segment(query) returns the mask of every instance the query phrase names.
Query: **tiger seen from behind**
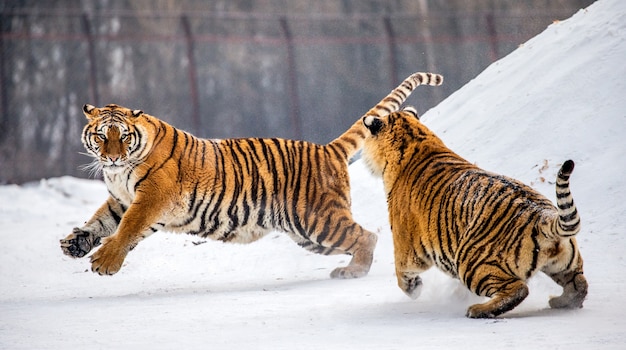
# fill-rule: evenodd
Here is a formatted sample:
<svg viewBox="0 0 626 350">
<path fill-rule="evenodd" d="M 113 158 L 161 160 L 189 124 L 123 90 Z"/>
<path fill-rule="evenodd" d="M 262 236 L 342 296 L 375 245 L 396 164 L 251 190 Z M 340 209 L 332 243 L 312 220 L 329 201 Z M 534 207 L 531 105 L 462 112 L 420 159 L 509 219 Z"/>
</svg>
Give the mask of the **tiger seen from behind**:
<svg viewBox="0 0 626 350">
<path fill-rule="evenodd" d="M 526 281 L 538 271 L 544 272 L 564 289 L 561 296 L 551 298 L 549 305 L 553 308 L 581 308 L 589 287 L 583 273 L 583 262 L 574 236 L 580 231 L 580 219 L 569 188 L 569 177 L 575 167 L 571 159 L 563 163 L 556 179 L 557 206 L 529 186 L 510 178 L 485 171 L 454 153 L 432 132 L 420 122 L 414 109 L 409 108 L 382 117 L 365 115 L 363 122 L 369 131 L 363 149 L 363 160 L 375 176 L 382 177 L 387 198 L 389 217 L 393 239 L 396 274 L 398 286 L 412 298 L 418 298 L 422 285 L 420 274 L 434 265 L 451 276 L 458 279 L 475 294 L 492 298 L 487 302 L 470 306 L 466 315 L 472 318 L 491 318 L 513 309 L 525 299 L 529 292 Z"/>
<path fill-rule="evenodd" d="M 94 166 L 101 171 L 109 193 L 108 199 L 85 224 L 60 241 L 63 253 L 72 257 L 84 257 L 96 246 L 103 245 L 91 255 L 91 270 L 101 275 L 112 275 L 120 270 L 127 254 L 142 240 L 158 230 L 187 233 L 226 242 L 250 243 L 273 231 L 285 232 L 302 247 L 319 254 L 350 254 L 352 258 L 348 265 L 331 271 L 331 278 L 358 278 L 367 274 L 371 266 L 377 236 L 352 220 L 348 167 L 348 161 L 362 146 L 366 131 L 360 119 L 339 137 L 326 145 L 275 138 L 249 138 L 216 140 L 200 139 L 140 110 L 133 110 L 115 105 L 108 105 L 100 108 L 85 104 L 83 110 L 88 122 L 83 131 L 82 141 L 89 154 L 94 157 Z M 415 72 L 365 115 L 383 115 L 398 109 L 415 88 L 422 84 L 441 85 L 441 75 Z"/>
</svg>

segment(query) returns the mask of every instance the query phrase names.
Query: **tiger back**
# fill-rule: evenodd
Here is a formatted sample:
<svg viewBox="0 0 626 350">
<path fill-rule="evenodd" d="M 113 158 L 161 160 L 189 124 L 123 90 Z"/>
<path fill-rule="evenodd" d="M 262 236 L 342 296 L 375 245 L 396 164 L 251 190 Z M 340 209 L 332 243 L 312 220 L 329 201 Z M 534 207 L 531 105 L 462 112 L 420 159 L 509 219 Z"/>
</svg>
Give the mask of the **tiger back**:
<svg viewBox="0 0 626 350">
<path fill-rule="evenodd" d="M 336 268 L 330 275 L 334 278 L 354 278 L 366 275 L 370 268 L 377 239 L 375 234 L 363 228 L 352 219 L 348 168 L 348 159 L 362 147 L 365 129 L 359 119 L 341 136 L 327 145 L 318 145 L 310 142 L 272 138 L 249 138 L 216 140 L 200 139 L 140 110 L 133 110 L 115 105 L 99 108 L 85 104 L 84 112 L 89 122 L 84 129 L 82 139 L 87 151 L 95 157 L 93 169 L 101 170 L 110 195 L 108 199 L 83 227 L 77 228 L 61 242 L 62 252 L 73 257 L 85 257 L 95 246 L 103 245 L 91 255 L 92 270 L 102 275 L 110 275 L 119 271 L 128 252 L 143 239 L 159 230 L 188 233 L 226 242 L 247 243 L 252 242 L 275 230 L 285 232 L 301 246 L 320 254 L 350 254 L 352 258 L 348 266 Z M 371 116 L 396 110 L 419 84 L 439 85 L 443 81 L 440 75 L 417 73 L 412 75 L 366 114 Z"/>
<path fill-rule="evenodd" d="M 363 151 L 363 159 L 374 175 L 382 177 L 387 195 L 389 216 L 394 242 L 394 255 L 398 285 L 409 297 L 418 298 L 422 284 L 419 274 L 434 265 L 451 276 L 458 279 L 475 294 L 492 298 L 486 303 L 469 306 L 467 317 L 477 318 L 494 317 L 514 308 L 529 294 L 526 281 L 538 271 L 544 272 L 563 288 L 562 296 L 551 298 L 550 306 L 554 308 L 581 308 L 587 292 L 587 283 L 583 273 L 583 262 L 574 236 L 580 229 L 580 219 L 569 189 L 569 177 L 575 165 L 570 159 L 563 164 L 556 179 L 557 206 L 533 189 L 516 180 L 482 170 L 451 151 L 439 138 L 420 122 L 414 110 L 408 109 L 380 117 L 364 117 L 363 121 L 369 132 Z"/>
</svg>

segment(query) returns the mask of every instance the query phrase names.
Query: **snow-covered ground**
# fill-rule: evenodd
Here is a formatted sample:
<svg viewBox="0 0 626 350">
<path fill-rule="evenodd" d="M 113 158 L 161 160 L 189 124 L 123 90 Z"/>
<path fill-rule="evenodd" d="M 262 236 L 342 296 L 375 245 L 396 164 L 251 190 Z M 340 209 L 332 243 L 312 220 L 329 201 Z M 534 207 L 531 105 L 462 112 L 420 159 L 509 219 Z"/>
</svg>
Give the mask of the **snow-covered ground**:
<svg viewBox="0 0 626 350">
<path fill-rule="evenodd" d="M 570 157 L 577 163 L 570 185 L 583 220 L 583 229 L 578 237 L 590 290 L 583 309 L 571 311 L 550 310 L 547 298 L 561 290 L 545 276 L 539 275 L 529 281 L 531 295 L 516 309 L 493 320 L 472 320 L 464 317 L 466 306 L 481 300 L 438 271 L 432 269 L 425 274 L 422 297 L 413 302 L 397 288 L 394 275 L 393 254 L 382 183 L 370 176 L 359 161 L 351 166 L 353 209 L 356 220 L 380 235 L 372 270 L 367 277 L 354 280 L 332 280 L 327 277 L 333 268 L 348 261 L 349 257 L 314 255 L 298 247 L 284 235 L 277 232 L 251 245 L 228 245 L 191 236 L 158 233 L 143 241 L 127 258 L 122 271 L 109 278 L 90 273 L 88 259 L 72 260 L 61 253 L 58 240 L 89 218 L 107 195 L 102 182 L 65 177 L 50 179 L 25 186 L 0 186 L 0 349 L 135 348 L 178 349 L 373 349 L 428 348 L 626 349 L 626 270 L 623 251 L 626 247 L 626 57 L 626 2 L 622 0 L 601 0 L 569 19 L 555 24 L 505 58 L 496 63 L 441 104 L 427 112 L 422 119 L 454 150 L 481 167 L 521 179 L 554 200 L 554 179 L 559 164 Z"/>
</svg>

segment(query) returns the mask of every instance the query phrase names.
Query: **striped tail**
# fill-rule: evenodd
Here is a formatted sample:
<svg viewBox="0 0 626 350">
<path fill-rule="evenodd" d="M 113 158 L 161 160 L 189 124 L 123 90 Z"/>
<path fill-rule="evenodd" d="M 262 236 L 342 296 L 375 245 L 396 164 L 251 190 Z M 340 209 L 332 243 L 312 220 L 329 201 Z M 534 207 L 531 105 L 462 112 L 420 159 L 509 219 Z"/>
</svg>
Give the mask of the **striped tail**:
<svg viewBox="0 0 626 350">
<path fill-rule="evenodd" d="M 569 178 L 574 168 L 574 162 L 571 160 L 567 160 L 561 167 L 557 176 L 556 183 L 556 190 L 558 213 L 559 217 L 556 223 L 556 233 L 562 237 L 570 237 L 576 235 L 580 230 L 580 218 L 572 197 L 569 186 Z"/>
<path fill-rule="evenodd" d="M 422 85 L 438 86 L 442 84 L 443 80 L 443 76 L 432 73 L 423 73 L 419 72 L 411 75 L 404 80 L 399 86 L 394 89 L 383 99 L 362 117 L 370 115 L 381 117 L 398 110 L 417 86 Z M 363 125 L 362 118 L 359 118 L 349 129 L 340 136 L 331 142 L 329 145 L 345 155 L 347 160 L 356 154 L 362 148 L 366 134 L 365 126 Z"/>
</svg>

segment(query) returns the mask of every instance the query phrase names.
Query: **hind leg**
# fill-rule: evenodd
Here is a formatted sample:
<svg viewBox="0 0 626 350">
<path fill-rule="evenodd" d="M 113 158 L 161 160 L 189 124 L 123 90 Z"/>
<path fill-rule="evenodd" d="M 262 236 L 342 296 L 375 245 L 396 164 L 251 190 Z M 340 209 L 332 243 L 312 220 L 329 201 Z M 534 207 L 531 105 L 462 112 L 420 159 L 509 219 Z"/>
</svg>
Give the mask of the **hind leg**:
<svg viewBox="0 0 626 350">
<path fill-rule="evenodd" d="M 364 229 L 355 222 L 343 219 L 339 221 L 335 227 L 331 229 L 326 225 L 320 224 L 318 228 L 308 229 L 309 235 L 305 237 L 291 233 L 290 235 L 298 244 L 308 250 L 316 253 L 325 255 L 338 254 L 347 254 L 353 256 L 348 266 L 335 268 L 330 274 L 331 278 L 343 279 L 364 277 L 369 272 L 373 259 L 373 254 L 377 241 L 377 236 L 373 233 Z M 339 217 L 345 218 L 350 216 L 344 215 L 340 215 Z"/>
<path fill-rule="evenodd" d="M 342 279 L 363 277 L 368 274 L 373 260 L 373 254 L 377 241 L 377 236 L 373 233 L 364 229 L 359 225 L 355 223 L 354 226 L 359 228 L 353 231 L 353 236 L 347 239 L 351 242 L 346 242 L 345 247 L 336 248 L 348 254 L 352 255 L 352 259 L 348 265 L 344 267 L 339 267 L 333 270 L 330 274 L 331 278 L 338 278 Z"/>
<path fill-rule="evenodd" d="M 563 271 L 554 271 L 557 264 L 550 265 L 542 270 L 558 284 L 563 287 L 563 292 L 561 296 L 551 298 L 549 304 L 551 308 L 568 308 L 573 309 L 582 307 L 588 290 L 588 285 L 583 273 L 583 261 L 573 243 L 568 255 L 573 258 L 567 260 L 568 264 Z"/>
<path fill-rule="evenodd" d="M 520 280 L 512 280 L 506 286 L 502 286 L 500 290 L 491 296 L 492 298 L 487 302 L 470 306 L 467 311 L 466 316 L 470 318 L 492 318 L 511 310 L 521 303 L 529 294 L 528 288 L 524 282 Z"/>
<path fill-rule="evenodd" d="M 563 292 L 561 296 L 553 297 L 548 301 L 551 308 L 568 308 L 573 309 L 578 308 L 582 308 L 585 298 L 587 294 L 588 286 L 587 282 L 582 272 L 575 272 L 571 271 L 568 273 L 558 274 L 549 276 L 555 280 L 559 285 L 563 286 Z"/>
<path fill-rule="evenodd" d="M 490 297 L 491 299 L 484 303 L 470 306 L 467 311 L 466 316 L 470 318 L 492 318 L 511 310 L 520 304 L 529 295 L 529 290 L 525 282 L 515 276 L 509 275 L 491 265 L 484 267 L 478 267 L 476 271 L 470 275 L 466 274 L 462 280 L 470 290 L 479 295 Z M 467 280 L 471 280 L 471 285 L 467 285 Z"/>
</svg>

